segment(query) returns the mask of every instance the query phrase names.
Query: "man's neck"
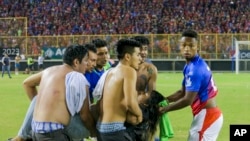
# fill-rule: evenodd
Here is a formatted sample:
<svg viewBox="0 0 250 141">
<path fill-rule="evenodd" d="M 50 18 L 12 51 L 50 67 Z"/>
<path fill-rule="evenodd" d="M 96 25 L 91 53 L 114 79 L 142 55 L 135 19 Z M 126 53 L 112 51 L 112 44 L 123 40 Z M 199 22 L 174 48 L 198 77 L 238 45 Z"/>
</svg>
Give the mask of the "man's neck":
<svg viewBox="0 0 250 141">
<path fill-rule="evenodd" d="M 99 71 L 101 71 L 105 68 L 102 66 L 96 66 L 95 69 Z"/>
</svg>

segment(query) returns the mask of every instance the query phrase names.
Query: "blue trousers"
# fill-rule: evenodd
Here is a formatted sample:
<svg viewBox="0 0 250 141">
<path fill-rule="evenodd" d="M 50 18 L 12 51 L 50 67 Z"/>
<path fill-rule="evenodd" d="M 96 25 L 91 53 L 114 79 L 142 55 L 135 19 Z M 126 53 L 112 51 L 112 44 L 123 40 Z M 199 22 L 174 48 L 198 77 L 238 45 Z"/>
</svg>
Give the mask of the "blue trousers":
<svg viewBox="0 0 250 141">
<path fill-rule="evenodd" d="M 2 76 L 3 78 L 4 74 L 6 70 L 10 79 L 11 78 L 10 71 L 10 66 L 8 65 L 9 66 L 3 65 L 2 68 Z"/>
<path fill-rule="evenodd" d="M 79 114 L 76 115 L 72 117 L 71 118 L 69 125 L 66 128 L 66 130 L 70 137 L 71 138 L 74 140 L 79 140 L 84 138 L 89 137 L 90 134 L 86 127 L 84 126 Z M 22 125 L 20 129 L 19 128 L 18 136 L 22 137 L 24 139 L 32 138 L 32 130 L 31 125 L 33 117 L 33 113 L 36 101 L 36 97 L 34 97 L 29 106 L 28 111 L 27 111 Z"/>
</svg>

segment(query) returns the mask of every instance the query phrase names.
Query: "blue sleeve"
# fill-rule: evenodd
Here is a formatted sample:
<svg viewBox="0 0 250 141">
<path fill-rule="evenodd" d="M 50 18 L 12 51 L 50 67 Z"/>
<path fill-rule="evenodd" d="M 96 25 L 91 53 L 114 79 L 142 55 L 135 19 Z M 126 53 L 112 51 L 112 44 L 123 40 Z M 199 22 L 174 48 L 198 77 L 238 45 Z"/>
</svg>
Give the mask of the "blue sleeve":
<svg viewBox="0 0 250 141">
<path fill-rule="evenodd" d="M 185 78 L 185 87 L 186 91 L 189 91 L 198 92 L 200 88 L 201 84 L 202 77 L 200 72 L 198 71 L 200 70 L 194 70 L 193 73 L 188 73 L 190 74 L 186 77 L 188 78 Z"/>
</svg>

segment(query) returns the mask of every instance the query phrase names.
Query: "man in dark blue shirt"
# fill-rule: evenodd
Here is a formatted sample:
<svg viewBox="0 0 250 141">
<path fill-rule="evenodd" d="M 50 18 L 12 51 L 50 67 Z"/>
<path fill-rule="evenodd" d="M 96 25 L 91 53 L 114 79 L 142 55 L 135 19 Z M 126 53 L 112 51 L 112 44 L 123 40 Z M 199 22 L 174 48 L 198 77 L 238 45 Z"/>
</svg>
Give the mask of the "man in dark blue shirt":
<svg viewBox="0 0 250 141">
<path fill-rule="evenodd" d="M 107 42 L 105 40 L 99 39 L 95 39 L 91 42 L 96 46 L 97 54 L 96 67 L 91 72 L 87 72 L 85 73 L 85 77 L 86 77 L 90 84 L 89 92 L 90 96 L 90 100 L 92 104 L 94 101 L 92 93 L 97 83 L 101 76 L 106 70 L 104 67 L 107 63 L 109 59 L 108 52 Z"/>
<path fill-rule="evenodd" d="M 7 71 L 8 73 L 9 78 L 12 78 L 10 74 L 10 59 L 7 53 L 4 53 L 4 57 L 2 59 L 2 78 L 4 76 L 4 72 Z"/>
</svg>

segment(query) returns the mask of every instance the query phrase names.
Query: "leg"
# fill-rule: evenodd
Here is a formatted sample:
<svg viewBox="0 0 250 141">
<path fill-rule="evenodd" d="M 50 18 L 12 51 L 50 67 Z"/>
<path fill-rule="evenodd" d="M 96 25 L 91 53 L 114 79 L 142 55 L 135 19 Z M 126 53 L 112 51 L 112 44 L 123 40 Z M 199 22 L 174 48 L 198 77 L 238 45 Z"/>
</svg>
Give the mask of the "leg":
<svg viewBox="0 0 250 141">
<path fill-rule="evenodd" d="M 15 65 L 15 75 L 18 75 L 19 73 L 20 64 L 18 63 L 16 64 Z"/>
<path fill-rule="evenodd" d="M 20 141 L 30 139 L 32 138 L 31 131 L 32 131 L 31 126 L 32 119 L 33 117 L 33 113 L 36 101 L 36 97 L 34 97 L 30 104 L 26 114 L 22 125 L 20 129 L 19 128 L 18 136 L 12 139 L 14 141 Z"/>
<path fill-rule="evenodd" d="M 202 110 L 194 117 L 189 133 L 188 141 L 201 141 L 199 140 L 208 141 L 215 141 L 217 137 L 222 126 L 223 121 L 223 117 L 220 110 L 217 108 L 211 108 L 207 109 L 204 109 Z"/>
<path fill-rule="evenodd" d="M 9 78 L 11 78 L 10 70 L 10 66 L 7 66 L 7 70 Z"/>
<path fill-rule="evenodd" d="M 4 64 L 2 67 L 2 78 L 4 76 L 5 68 Z"/>
<path fill-rule="evenodd" d="M 203 141 L 216 141 L 222 127 L 223 123 L 223 116 L 221 113 L 220 117 L 211 124 L 210 127 L 208 127 L 205 131 L 203 135 Z"/>
</svg>

